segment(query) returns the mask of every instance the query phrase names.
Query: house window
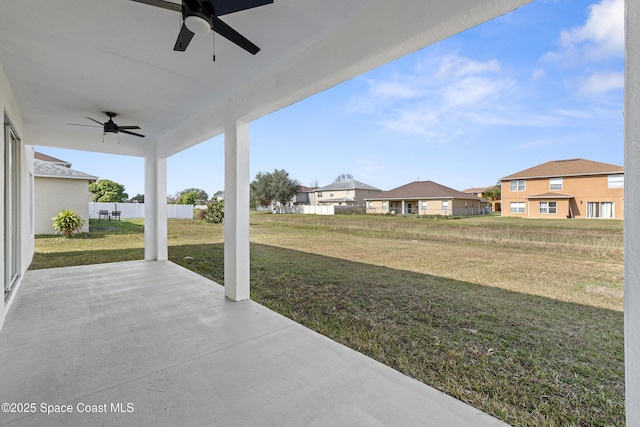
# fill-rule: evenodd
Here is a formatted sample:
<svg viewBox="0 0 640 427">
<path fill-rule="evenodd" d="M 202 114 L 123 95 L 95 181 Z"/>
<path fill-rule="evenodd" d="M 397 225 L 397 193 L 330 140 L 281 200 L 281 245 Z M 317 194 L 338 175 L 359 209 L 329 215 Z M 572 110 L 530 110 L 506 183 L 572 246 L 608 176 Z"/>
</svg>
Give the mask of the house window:
<svg viewBox="0 0 640 427">
<path fill-rule="evenodd" d="M 525 213 L 525 202 L 511 202 L 510 205 L 510 212 L 513 213 Z"/>
<path fill-rule="evenodd" d="M 424 211 L 428 210 L 427 209 L 427 201 L 422 201 L 421 204 L 421 209 Z"/>
<path fill-rule="evenodd" d="M 511 180 L 510 183 L 510 191 L 513 192 L 521 192 L 525 191 L 525 180 Z"/>
<path fill-rule="evenodd" d="M 351 190 L 347 190 L 346 192 L 346 196 L 349 197 L 351 196 Z"/>
<path fill-rule="evenodd" d="M 330 194 L 331 199 L 332 198 L 334 197 L 334 193 L 332 191 Z"/>
<path fill-rule="evenodd" d="M 613 202 L 587 202 L 587 218 L 614 218 L 614 206 Z"/>
<path fill-rule="evenodd" d="M 368 205 L 369 209 L 373 209 L 373 202 L 369 202 Z"/>
<path fill-rule="evenodd" d="M 609 175 L 608 178 L 608 188 L 624 188 L 624 175 L 622 174 L 617 174 L 615 175 Z"/>
<path fill-rule="evenodd" d="M 382 209 L 385 210 L 387 209 L 387 202 L 382 202 Z"/>
<path fill-rule="evenodd" d="M 563 188 L 563 178 L 550 178 L 549 181 L 549 189 L 552 190 L 562 190 Z"/>
<path fill-rule="evenodd" d="M 442 210 L 446 212 L 447 211 L 449 206 L 449 202 L 447 201 L 442 201 Z"/>
<path fill-rule="evenodd" d="M 539 202 L 539 213 L 542 214 L 556 214 L 557 212 L 557 202 Z"/>
<path fill-rule="evenodd" d="M 321 198 L 323 196 L 321 191 L 318 192 L 318 197 Z"/>
</svg>

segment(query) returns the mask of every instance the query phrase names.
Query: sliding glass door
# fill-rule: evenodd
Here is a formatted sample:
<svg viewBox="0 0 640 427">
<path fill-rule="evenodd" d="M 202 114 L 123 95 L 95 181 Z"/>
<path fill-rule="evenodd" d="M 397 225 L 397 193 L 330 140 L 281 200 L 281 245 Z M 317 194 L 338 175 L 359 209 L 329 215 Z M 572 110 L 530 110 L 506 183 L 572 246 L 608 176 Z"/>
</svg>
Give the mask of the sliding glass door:
<svg viewBox="0 0 640 427">
<path fill-rule="evenodd" d="M 4 259 L 5 265 L 5 293 L 10 292 L 17 281 L 19 276 L 20 244 L 19 234 L 20 230 L 20 211 L 19 207 L 20 181 L 20 142 L 7 117 L 5 115 L 5 136 L 4 169 L 5 173 L 4 188 L 4 211 L 5 255 Z"/>
</svg>

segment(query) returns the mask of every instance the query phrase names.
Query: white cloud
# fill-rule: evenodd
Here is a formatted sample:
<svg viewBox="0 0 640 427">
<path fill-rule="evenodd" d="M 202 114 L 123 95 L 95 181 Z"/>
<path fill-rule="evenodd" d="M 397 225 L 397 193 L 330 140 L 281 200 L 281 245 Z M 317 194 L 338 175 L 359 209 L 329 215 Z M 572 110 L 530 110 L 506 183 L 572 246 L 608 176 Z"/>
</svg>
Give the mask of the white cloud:
<svg viewBox="0 0 640 427">
<path fill-rule="evenodd" d="M 370 80 L 368 81 L 371 86 L 371 96 L 381 97 L 386 99 L 391 98 L 409 98 L 417 96 L 418 94 L 417 90 L 409 85 L 397 81 L 381 82 Z"/>
<path fill-rule="evenodd" d="M 546 74 L 545 70 L 540 68 L 535 68 L 537 69 L 534 69 L 531 75 L 531 80 L 534 81 L 538 80 L 546 76 Z"/>
<path fill-rule="evenodd" d="M 436 76 L 443 77 L 461 77 L 486 73 L 495 73 L 500 72 L 500 64 L 495 58 L 485 62 L 474 61 L 454 54 L 443 58 Z"/>
<path fill-rule="evenodd" d="M 591 5 L 588 19 L 584 25 L 567 30 L 562 31 L 559 40 L 561 46 L 568 51 L 578 49 L 584 58 L 592 61 L 613 56 L 620 56 L 624 54 L 624 0 L 603 0 L 598 4 Z"/>
<path fill-rule="evenodd" d="M 580 94 L 587 95 L 603 93 L 615 89 L 620 89 L 624 88 L 624 74 L 617 72 L 609 72 L 607 73 L 599 73 L 591 75 L 583 80 L 578 90 Z"/>
</svg>

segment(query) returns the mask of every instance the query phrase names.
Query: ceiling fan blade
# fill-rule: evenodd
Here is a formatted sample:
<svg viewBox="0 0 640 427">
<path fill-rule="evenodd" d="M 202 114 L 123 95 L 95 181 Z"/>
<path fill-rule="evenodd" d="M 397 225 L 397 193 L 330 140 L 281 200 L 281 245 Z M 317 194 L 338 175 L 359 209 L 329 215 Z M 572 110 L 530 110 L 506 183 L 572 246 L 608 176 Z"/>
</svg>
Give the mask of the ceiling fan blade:
<svg viewBox="0 0 640 427">
<path fill-rule="evenodd" d="M 140 137 L 144 137 L 146 136 L 138 133 L 131 132 L 126 130 L 123 130 L 119 132 L 123 133 L 128 134 Z"/>
<path fill-rule="evenodd" d="M 67 125 L 80 126 L 86 127 L 99 128 L 103 128 L 103 126 L 99 126 L 83 124 L 69 123 L 67 123 Z"/>
<path fill-rule="evenodd" d="M 194 33 L 189 30 L 183 22 L 182 26 L 174 47 L 174 51 L 185 51 L 193 37 Z"/>
<path fill-rule="evenodd" d="M 88 119 L 102 126 L 104 126 L 104 123 L 98 121 L 98 120 L 88 117 L 85 117 Z"/>
<path fill-rule="evenodd" d="M 231 27 L 215 16 L 213 19 L 213 30 L 230 41 L 254 55 L 260 51 L 260 48 L 254 44 Z"/>
<path fill-rule="evenodd" d="M 216 16 L 224 15 L 261 6 L 273 3 L 273 0 L 209 0 L 213 7 Z"/>
<path fill-rule="evenodd" d="M 182 8 L 182 4 L 177 4 L 162 0 L 130 0 L 132 1 L 140 3 L 158 7 L 170 10 L 181 12 Z"/>
<path fill-rule="evenodd" d="M 128 129 L 142 129 L 138 126 L 118 126 L 118 130 L 120 131 Z"/>
</svg>

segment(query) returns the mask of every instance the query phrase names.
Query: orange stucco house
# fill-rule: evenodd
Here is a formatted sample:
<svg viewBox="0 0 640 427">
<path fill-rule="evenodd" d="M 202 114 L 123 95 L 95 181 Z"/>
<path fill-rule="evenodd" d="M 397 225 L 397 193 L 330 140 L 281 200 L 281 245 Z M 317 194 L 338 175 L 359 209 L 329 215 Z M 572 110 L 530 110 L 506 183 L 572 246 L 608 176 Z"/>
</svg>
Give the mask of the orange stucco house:
<svg viewBox="0 0 640 427">
<path fill-rule="evenodd" d="M 598 218 L 623 219 L 624 181 L 624 167 L 583 159 L 567 159 L 547 162 L 501 178 L 502 216 L 512 216 L 536 218 Z"/>
</svg>

